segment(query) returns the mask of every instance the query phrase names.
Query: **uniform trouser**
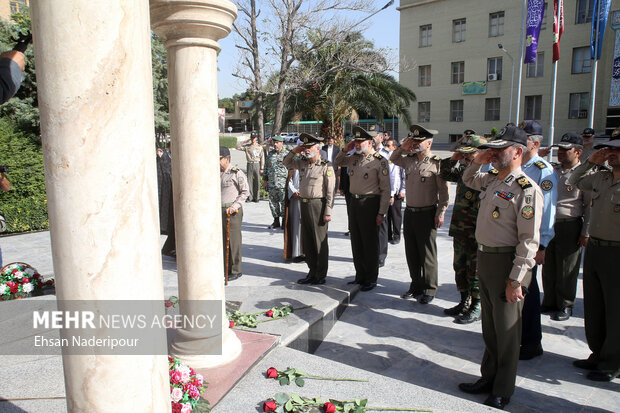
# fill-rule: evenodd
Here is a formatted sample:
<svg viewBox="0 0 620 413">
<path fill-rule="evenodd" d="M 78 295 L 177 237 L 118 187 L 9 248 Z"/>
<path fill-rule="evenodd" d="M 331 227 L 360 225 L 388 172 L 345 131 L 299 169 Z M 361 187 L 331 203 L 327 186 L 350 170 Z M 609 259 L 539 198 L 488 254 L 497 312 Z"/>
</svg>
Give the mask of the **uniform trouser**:
<svg viewBox="0 0 620 413">
<path fill-rule="evenodd" d="M 414 212 L 407 208 L 404 215 L 403 234 L 405 245 L 406 257 L 411 279 L 409 291 L 416 295 L 422 294 L 426 295 L 435 296 L 438 284 L 438 269 L 437 260 L 436 231 L 434 218 L 436 212 L 436 208 L 418 212 Z"/>
<path fill-rule="evenodd" d="M 501 297 L 506 289 L 508 277 L 513 265 L 514 253 L 486 253 L 478 250 L 478 271 L 480 283 L 482 329 L 485 348 L 481 366 L 481 376 L 493 383 L 492 394 L 501 397 L 510 397 L 514 393 L 517 369 L 519 358 L 519 345 L 521 341 L 521 313 L 524 302 L 510 303 L 503 301 Z M 531 274 L 529 270 L 521 283 L 528 286 Z"/>
<path fill-rule="evenodd" d="M 402 216 L 402 200 L 395 195 L 393 205 L 390 206 L 388 210 L 387 216 L 388 240 L 399 241 L 401 236 Z"/>
<path fill-rule="evenodd" d="M 388 226 L 387 215 L 379 227 L 379 255 L 378 260 L 380 265 L 382 265 L 387 257 L 388 247 Z"/>
<path fill-rule="evenodd" d="M 243 209 L 239 208 L 238 212 L 230 216 L 229 246 L 228 263 L 229 275 L 242 273 L 242 237 L 241 228 L 243 213 Z M 224 265 L 226 265 L 226 243 L 227 219 L 226 208 L 222 207 L 222 223 L 223 245 Z"/>
<path fill-rule="evenodd" d="M 542 278 L 544 293 L 542 305 L 554 309 L 560 310 L 566 307 L 572 308 L 575 302 L 577 281 L 581 262 L 581 248 L 578 243 L 582 228 L 582 221 L 580 217 L 575 220 L 556 222 L 554 226 L 555 237 L 551 241 L 546 250 L 545 261 L 542 271 Z"/>
<path fill-rule="evenodd" d="M 323 221 L 326 200 L 322 199 L 302 199 L 301 204 L 301 227 L 302 241 L 306 258 L 306 262 L 309 268 L 308 276 L 314 279 L 319 280 L 325 279 L 327 274 L 329 253 L 328 244 L 328 224 Z"/>
<path fill-rule="evenodd" d="M 540 290 L 537 280 L 538 266 L 537 264 L 532 270 L 531 282 L 529 284 L 528 288 L 529 292 L 525 297 L 522 315 L 522 334 L 521 345 L 526 348 L 534 348 L 540 345 L 542 340 Z"/>
<path fill-rule="evenodd" d="M 349 211 L 349 225 L 353 259 L 356 272 L 356 276 L 355 280 L 360 284 L 365 285 L 372 283 L 376 283 L 378 276 L 379 234 L 379 226 L 376 225 L 376 219 L 379 209 L 380 198 L 378 195 L 370 197 L 360 198 L 351 197 Z"/>
<path fill-rule="evenodd" d="M 480 298 L 478 275 L 477 274 L 477 251 L 478 247 L 473 230 L 470 236 L 463 235 L 453 237 L 453 268 L 455 272 L 455 280 L 458 291 L 467 293 L 476 299 Z"/>
<path fill-rule="evenodd" d="M 588 345 L 594 355 L 590 358 L 598 363 L 598 369 L 607 372 L 618 373 L 620 369 L 620 280 L 619 272 L 620 264 L 620 246 L 602 246 L 594 245 L 591 240 L 585 249 L 583 282 L 584 292 L 584 308 L 585 330 Z"/>
<path fill-rule="evenodd" d="M 260 191 L 259 187 L 260 183 L 260 162 L 247 162 L 247 176 L 248 184 L 250 191 L 250 198 L 254 201 L 258 201 L 260 197 Z"/>
<path fill-rule="evenodd" d="M 284 217 L 285 207 L 284 203 L 285 201 L 286 191 L 283 183 L 282 187 L 271 187 L 268 189 L 269 195 L 269 204 L 272 215 L 274 219 Z"/>
</svg>

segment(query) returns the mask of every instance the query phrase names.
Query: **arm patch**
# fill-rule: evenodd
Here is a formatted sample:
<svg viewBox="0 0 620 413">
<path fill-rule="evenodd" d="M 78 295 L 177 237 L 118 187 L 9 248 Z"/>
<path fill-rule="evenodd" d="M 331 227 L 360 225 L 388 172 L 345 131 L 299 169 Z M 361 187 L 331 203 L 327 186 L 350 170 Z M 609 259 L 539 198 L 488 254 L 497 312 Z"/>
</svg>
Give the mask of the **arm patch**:
<svg viewBox="0 0 620 413">
<path fill-rule="evenodd" d="M 532 185 L 529 181 L 525 176 L 520 176 L 516 181 L 521 188 L 525 190 L 526 189 L 532 187 Z"/>
<path fill-rule="evenodd" d="M 543 169 L 547 168 L 546 164 L 545 163 L 541 161 L 537 161 L 536 163 L 535 161 L 535 164 L 538 168 L 542 170 Z"/>
<path fill-rule="evenodd" d="M 488 172 L 488 173 L 492 175 L 496 175 L 496 177 L 499 173 L 499 171 L 497 169 L 493 169 Z"/>
</svg>

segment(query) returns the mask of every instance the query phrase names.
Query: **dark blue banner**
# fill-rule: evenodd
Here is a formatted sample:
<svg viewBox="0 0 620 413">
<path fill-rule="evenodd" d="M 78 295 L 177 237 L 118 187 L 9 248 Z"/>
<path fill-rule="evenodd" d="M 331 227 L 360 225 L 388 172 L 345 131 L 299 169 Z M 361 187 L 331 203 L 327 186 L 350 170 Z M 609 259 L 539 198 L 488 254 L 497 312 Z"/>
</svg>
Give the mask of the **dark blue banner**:
<svg viewBox="0 0 620 413">
<path fill-rule="evenodd" d="M 528 4 L 526 26 L 526 36 L 525 43 L 526 45 L 524 63 L 536 62 L 538 41 L 542 23 L 544 13 L 545 1 L 543 0 L 528 0 Z"/>
<path fill-rule="evenodd" d="M 595 0 L 595 4 L 593 13 L 591 35 L 591 59 L 600 60 L 603 41 L 610 8 L 611 0 Z M 598 36 L 597 33 L 597 26 L 598 28 Z M 596 58 L 595 55 L 595 49 L 596 51 Z"/>
</svg>

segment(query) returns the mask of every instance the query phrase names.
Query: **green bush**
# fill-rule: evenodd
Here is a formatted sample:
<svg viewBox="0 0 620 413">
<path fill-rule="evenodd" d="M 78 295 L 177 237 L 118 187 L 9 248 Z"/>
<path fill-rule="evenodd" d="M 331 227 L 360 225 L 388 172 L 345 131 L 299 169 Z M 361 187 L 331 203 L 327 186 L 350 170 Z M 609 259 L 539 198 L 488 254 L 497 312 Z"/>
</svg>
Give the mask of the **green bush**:
<svg viewBox="0 0 620 413">
<path fill-rule="evenodd" d="M 224 146 L 228 148 L 235 148 L 237 144 L 237 138 L 232 136 L 219 136 L 220 146 Z"/>
<path fill-rule="evenodd" d="M 9 166 L 9 171 L 5 174 L 11 185 L 11 191 L 0 192 L 0 213 L 5 217 L 7 225 L 7 233 L 49 229 L 43 161 L 41 146 L 22 133 L 16 131 L 6 119 L 0 119 L 0 164 Z"/>
</svg>

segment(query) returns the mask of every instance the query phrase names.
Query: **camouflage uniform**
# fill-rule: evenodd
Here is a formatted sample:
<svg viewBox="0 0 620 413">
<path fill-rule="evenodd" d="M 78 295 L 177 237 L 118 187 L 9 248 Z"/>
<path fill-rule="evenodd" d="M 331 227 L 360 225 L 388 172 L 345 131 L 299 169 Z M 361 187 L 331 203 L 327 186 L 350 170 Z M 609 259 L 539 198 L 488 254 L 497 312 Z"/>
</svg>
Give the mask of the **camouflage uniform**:
<svg viewBox="0 0 620 413">
<path fill-rule="evenodd" d="M 276 219 L 284 216 L 285 209 L 284 204 L 286 193 L 285 186 L 288 174 L 288 168 L 283 165 L 282 161 L 289 151 L 284 148 L 279 153 L 275 149 L 271 149 L 266 157 L 265 168 L 263 175 L 264 180 L 267 182 L 267 190 L 269 194 L 269 203 L 272 215 Z"/>
</svg>

